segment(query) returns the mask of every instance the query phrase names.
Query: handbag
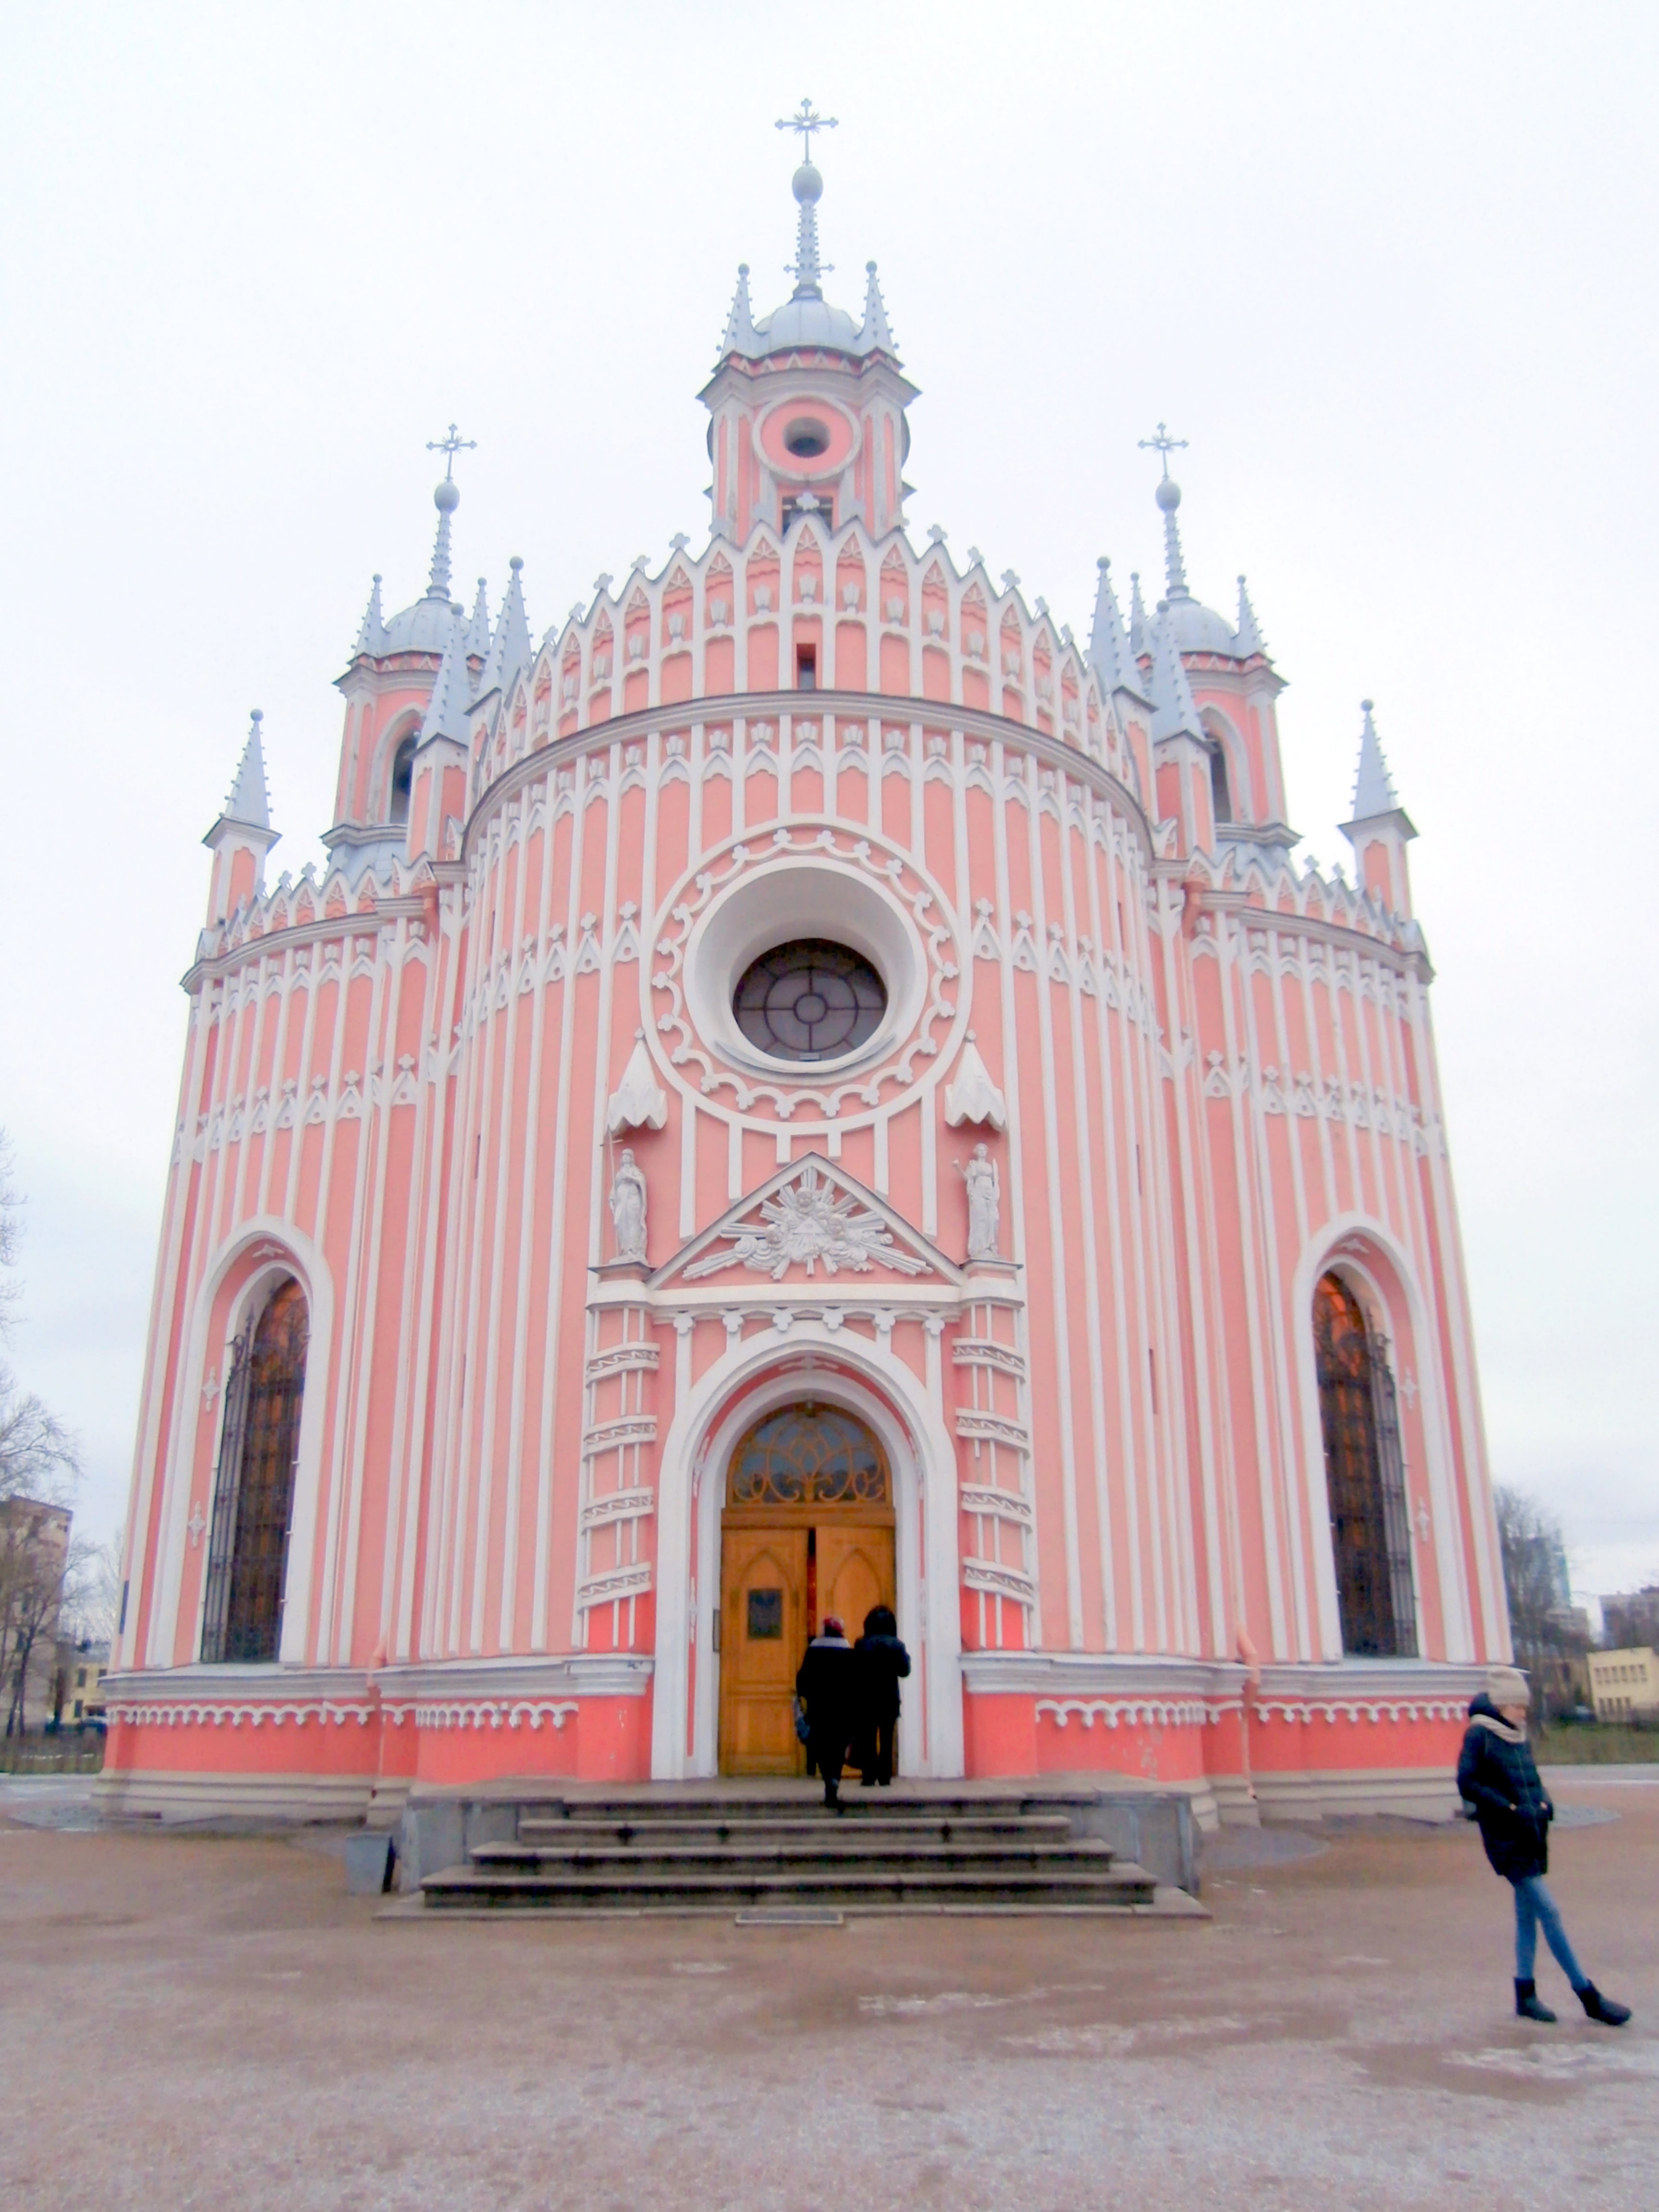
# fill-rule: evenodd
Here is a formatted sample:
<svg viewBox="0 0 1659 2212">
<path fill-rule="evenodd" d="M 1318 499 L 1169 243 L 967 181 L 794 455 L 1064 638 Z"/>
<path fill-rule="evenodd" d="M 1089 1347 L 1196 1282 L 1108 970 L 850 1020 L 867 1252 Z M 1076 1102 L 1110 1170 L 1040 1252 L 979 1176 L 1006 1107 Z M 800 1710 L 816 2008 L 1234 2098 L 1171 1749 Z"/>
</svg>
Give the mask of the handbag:
<svg viewBox="0 0 1659 2212">
<path fill-rule="evenodd" d="M 794 1729 L 798 1741 L 804 1745 L 809 1741 L 811 1731 L 803 1698 L 797 1695 L 793 1701 L 793 1719 Z"/>
</svg>

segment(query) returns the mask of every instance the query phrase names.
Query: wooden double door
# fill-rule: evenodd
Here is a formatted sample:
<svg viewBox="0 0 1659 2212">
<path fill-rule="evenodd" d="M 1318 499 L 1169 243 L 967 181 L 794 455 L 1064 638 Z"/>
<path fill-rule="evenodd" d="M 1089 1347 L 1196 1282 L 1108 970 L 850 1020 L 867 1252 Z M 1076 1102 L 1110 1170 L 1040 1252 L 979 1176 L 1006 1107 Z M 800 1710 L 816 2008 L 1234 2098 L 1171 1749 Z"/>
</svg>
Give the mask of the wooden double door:
<svg viewBox="0 0 1659 2212">
<path fill-rule="evenodd" d="M 722 1519 L 720 1765 L 723 1774 L 781 1776 L 805 1773 L 805 1751 L 796 1736 L 793 1715 L 794 1680 L 809 1641 L 827 1616 L 839 1617 L 855 1642 L 872 1607 L 895 1604 L 894 1516 L 891 1506 L 805 1504 L 727 1505 Z"/>
</svg>

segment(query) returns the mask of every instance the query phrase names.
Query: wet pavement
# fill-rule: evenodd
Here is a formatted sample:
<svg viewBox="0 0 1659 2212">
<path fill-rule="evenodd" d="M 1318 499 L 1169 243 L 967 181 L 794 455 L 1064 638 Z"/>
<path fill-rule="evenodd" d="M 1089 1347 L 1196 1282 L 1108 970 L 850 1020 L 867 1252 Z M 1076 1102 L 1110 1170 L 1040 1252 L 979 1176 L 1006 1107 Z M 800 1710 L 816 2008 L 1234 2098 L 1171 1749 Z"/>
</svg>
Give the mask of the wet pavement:
<svg viewBox="0 0 1659 2212">
<path fill-rule="evenodd" d="M 1511 2016 L 1509 1892 L 1488 1873 L 1473 1831 L 1379 1820 L 1227 1832 L 1206 1848 L 1206 1923 L 855 1919 L 842 1929 L 739 1927 L 726 1920 L 487 1924 L 380 1919 L 376 1901 L 344 1895 L 341 1838 L 110 1832 L 97 1826 L 83 1779 L 0 1781 L 0 2201 L 9 2208 L 334 2208 L 505 2212 L 535 2207 L 772 2212 L 921 2207 L 1186 2212 L 1186 2208 L 1621 2208 L 1651 2205 L 1659 2121 L 1659 1775 L 1576 1769 L 1551 1778 L 1565 1815 L 1551 1877 L 1579 1954 L 1603 1986 L 1638 2008 L 1624 2032 L 1590 2027 L 1547 1959 L 1538 1978 L 1562 2023 L 1549 2030 Z"/>
</svg>

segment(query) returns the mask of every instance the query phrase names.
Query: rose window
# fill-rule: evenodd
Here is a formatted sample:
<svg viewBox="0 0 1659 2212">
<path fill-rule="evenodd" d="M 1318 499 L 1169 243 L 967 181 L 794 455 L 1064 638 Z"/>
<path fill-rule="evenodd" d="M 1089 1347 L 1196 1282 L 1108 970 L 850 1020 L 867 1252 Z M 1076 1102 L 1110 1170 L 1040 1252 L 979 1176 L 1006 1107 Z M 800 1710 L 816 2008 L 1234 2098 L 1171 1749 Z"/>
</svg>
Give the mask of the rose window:
<svg viewBox="0 0 1659 2212">
<path fill-rule="evenodd" d="M 855 1050 L 874 1035 L 886 1013 L 887 994 L 882 979 L 868 961 L 845 946 L 809 939 L 781 945 L 751 963 L 738 981 L 732 1001 L 733 1015 L 744 1037 L 759 1050 L 776 1058 L 808 1062 L 831 1059 Z"/>
</svg>

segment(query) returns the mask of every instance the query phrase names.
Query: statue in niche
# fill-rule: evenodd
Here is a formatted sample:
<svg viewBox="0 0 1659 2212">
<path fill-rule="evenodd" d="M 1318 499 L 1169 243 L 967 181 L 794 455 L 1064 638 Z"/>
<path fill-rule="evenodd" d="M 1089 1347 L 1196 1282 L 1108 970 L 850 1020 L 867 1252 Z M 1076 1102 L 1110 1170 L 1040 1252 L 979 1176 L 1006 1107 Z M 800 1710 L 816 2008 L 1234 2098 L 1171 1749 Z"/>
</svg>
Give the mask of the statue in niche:
<svg viewBox="0 0 1659 2212">
<path fill-rule="evenodd" d="M 643 1261 L 647 1257 L 646 1237 L 647 1185 L 630 1147 L 623 1148 L 613 1176 L 609 1199 L 613 1222 L 617 1255 L 621 1260 Z"/>
<path fill-rule="evenodd" d="M 956 1164 L 966 1183 L 969 1210 L 968 1254 L 969 1260 L 988 1260 L 997 1258 L 1000 1228 L 1000 1172 L 996 1163 L 990 1156 L 986 1143 L 978 1143 L 966 1164 Z"/>
</svg>

